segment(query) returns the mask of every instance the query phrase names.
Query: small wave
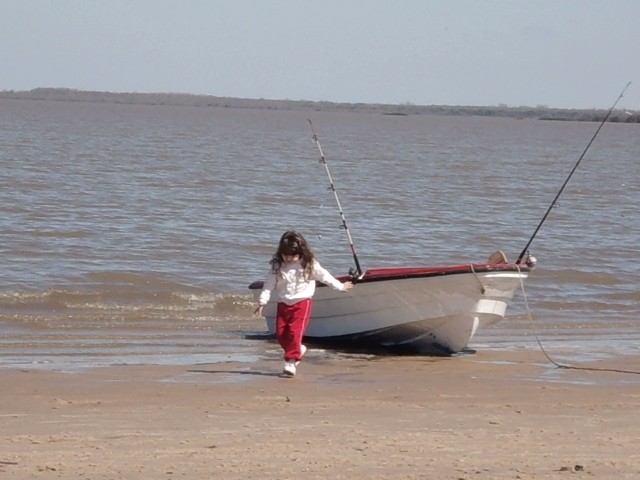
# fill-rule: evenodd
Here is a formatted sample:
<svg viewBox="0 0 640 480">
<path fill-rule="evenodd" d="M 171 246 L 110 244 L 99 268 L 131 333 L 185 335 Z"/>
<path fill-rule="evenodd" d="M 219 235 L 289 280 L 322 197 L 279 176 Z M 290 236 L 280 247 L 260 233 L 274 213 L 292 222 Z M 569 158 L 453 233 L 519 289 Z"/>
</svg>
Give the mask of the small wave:
<svg viewBox="0 0 640 480">
<path fill-rule="evenodd" d="M 593 314 L 609 314 L 619 316 L 623 316 L 637 312 L 638 308 L 636 303 L 626 302 L 611 302 L 606 299 L 598 300 L 591 299 L 582 301 L 566 299 L 561 301 L 551 300 L 553 301 L 542 301 L 536 302 L 536 308 L 551 312 L 564 312 L 565 315 L 575 312 L 583 315 L 587 312 Z"/>
<path fill-rule="evenodd" d="M 172 312 L 178 318 L 187 315 L 191 316 L 195 314 L 214 317 L 245 316 L 251 314 L 252 296 L 217 292 L 195 292 L 191 289 L 171 291 L 162 290 L 127 288 L 112 285 L 107 288 L 103 287 L 83 290 L 64 288 L 57 288 L 44 291 L 10 291 L 0 293 L 0 310 L 14 315 L 41 314 L 58 314 L 62 312 L 68 315 L 90 317 L 97 314 L 102 315 L 112 312 L 122 315 L 128 312 L 142 315 L 157 312 Z"/>
<path fill-rule="evenodd" d="M 622 282 L 618 275 L 612 273 L 596 272 L 592 270 L 581 270 L 568 268 L 564 268 L 559 270 L 546 270 L 542 273 L 554 282 L 559 284 L 574 283 L 584 285 L 588 284 L 601 285 L 618 285 Z"/>
<path fill-rule="evenodd" d="M 43 238 L 64 239 L 74 239 L 89 238 L 94 235 L 92 232 L 80 230 L 48 230 L 46 231 L 33 231 L 29 232 L 30 236 Z"/>
<path fill-rule="evenodd" d="M 131 287 L 138 290 L 163 291 L 179 290 L 196 291 L 200 289 L 179 283 L 169 279 L 164 275 L 151 272 L 110 271 L 102 271 L 100 272 L 90 272 L 83 275 L 79 280 L 84 283 L 87 282 L 102 285 L 115 285 Z"/>
</svg>

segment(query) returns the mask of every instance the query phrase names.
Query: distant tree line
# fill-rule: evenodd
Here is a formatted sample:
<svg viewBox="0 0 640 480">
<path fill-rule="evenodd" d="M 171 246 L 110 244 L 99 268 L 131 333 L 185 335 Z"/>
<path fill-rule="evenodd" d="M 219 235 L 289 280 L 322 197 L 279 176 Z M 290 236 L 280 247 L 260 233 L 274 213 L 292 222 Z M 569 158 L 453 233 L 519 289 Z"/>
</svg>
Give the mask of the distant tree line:
<svg viewBox="0 0 640 480">
<path fill-rule="evenodd" d="M 596 109 L 559 109 L 542 106 L 532 107 L 525 106 L 511 107 L 505 105 L 493 106 L 461 106 L 398 104 L 340 103 L 323 101 L 252 99 L 173 93 L 123 93 L 88 91 L 60 88 L 37 88 L 27 91 L 16 91 L 10 90 L 0 91 L 0 99 L 32 100 L 103 103 L 208 107 L 251 109 L 284 110 L 339 111 L 366 112 L 401 116 L 410 115 L 448 115 L 471 116 L 507 117 L 514 118 L 565 121 L 579 121 L 602 122 L 608 110 Z M 632 123 L 640 123 L 640 112 L 636 111 L 615 110 L 609 118 L 609 122 Z"/>
</svg>

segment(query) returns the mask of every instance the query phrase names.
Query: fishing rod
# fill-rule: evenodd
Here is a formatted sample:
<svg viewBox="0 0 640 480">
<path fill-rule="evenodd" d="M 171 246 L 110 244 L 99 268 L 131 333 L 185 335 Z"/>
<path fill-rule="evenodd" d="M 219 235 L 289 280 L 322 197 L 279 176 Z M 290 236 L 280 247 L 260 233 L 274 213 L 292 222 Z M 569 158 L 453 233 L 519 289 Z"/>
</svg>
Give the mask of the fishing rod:
<svg viewBox="0 0 640 480">
<path fill-rule="evenodd" d="M 518 257 L 515 263 L 520 265 L 520 263 L 527 252 L 531 244 L 559 198 L 565 188 L 595 139 L 613 111 L 615 107 L 631 84 L 631 82 L 628 82 L 609 110 L 597 129 L 568 176 L 547 210 L 540 222 L 522 251 Z"/>
<path fill-rule="evenodd" d="M 331 174 L 318 138 L 313 125 L 312 121 L 308 119 L 312 134 L 312 138 L 315 143 L 316 144 L 320 154 L 320 162 L 324 165 L 330 184 L 330 189 L 332 190 L 342 221 L 342 227 L 346 232 L 347 236 L 353 256 L 356 268 L 356 272 L 352 273 L 352 277 L 359 278 L 362 276 L 362 272 L 355 248 L 346 220 Z"/>
</svg>

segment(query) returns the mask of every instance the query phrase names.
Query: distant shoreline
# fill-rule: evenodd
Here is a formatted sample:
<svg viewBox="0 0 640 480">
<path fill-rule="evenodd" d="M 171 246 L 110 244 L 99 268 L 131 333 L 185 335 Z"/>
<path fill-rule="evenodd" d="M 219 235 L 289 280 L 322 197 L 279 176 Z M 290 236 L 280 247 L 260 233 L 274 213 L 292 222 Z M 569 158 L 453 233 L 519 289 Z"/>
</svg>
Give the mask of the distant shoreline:
<svg viewBox="0 0 640 480">
<path fill-rule="evenodd" d="M 107 103 L 126 104 L 155 105 L 249 109 L 334 111 L 349 112 L 364 112 L 398 116 L 419 115 L 480 116 L 563 121 L 584 121 L 601 122 L 608 111 L 603 109 L 560 109 L 541 106 L 535 107 L 522 106 L 516 107 L 504 106 L 460 106 L 397 104 L 342 103 L 323 101 L 253 99 L 174 93 L 124 93 L 85 91 L 63 88 L 37 88 L 27 91 L 16 91 L 10 90 L 0 91 L 0 99 Z M 608 121 L 622 123 L 640 123 L 640 111 L 615 110 Z"/>
</svg>

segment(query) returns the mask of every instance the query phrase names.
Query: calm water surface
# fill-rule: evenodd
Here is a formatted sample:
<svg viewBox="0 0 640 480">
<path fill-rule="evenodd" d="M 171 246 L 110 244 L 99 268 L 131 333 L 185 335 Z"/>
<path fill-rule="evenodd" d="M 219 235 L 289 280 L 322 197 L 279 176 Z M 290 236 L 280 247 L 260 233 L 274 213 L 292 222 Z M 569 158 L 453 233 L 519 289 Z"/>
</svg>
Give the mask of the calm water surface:
<svg viewBox="0 0 640 480">
<path fill-rule="evenodd" d="M 277 240 L 285 229 L 294 228 L 306 234 L 322 263 L 336 275 L 347 273 L 354 261 L 306 119 L 312 118 L 333 176 L 363 268 L 483 262 L 493 250 L 502 249 L 515 260 L 597 128 L 597 124 L 472 117 L 446 117 L 54 102 L 0 100 L 0 230 L 2 234 L 0 265 L 0 362 L 4 365 L 93 365 L 117 363 L 184 363 L 221 361 L 231 356 L 248 360 L 278 349 L 272 344 L 245 339 L 247 333 L 264 331 L 262 320 L 255 318 L 247 284 L 264 276 Z M 540 262 L 521 292 L 516 295 L 504 322 L 479 334 L 471 347 L 484 349 L 537 348 L 535 333 L 562 358 L 579 359 L 640 354 L 640 207 L 640 131 L 638 125 L 606 124 L 530 248 Z"/>
</svg>

